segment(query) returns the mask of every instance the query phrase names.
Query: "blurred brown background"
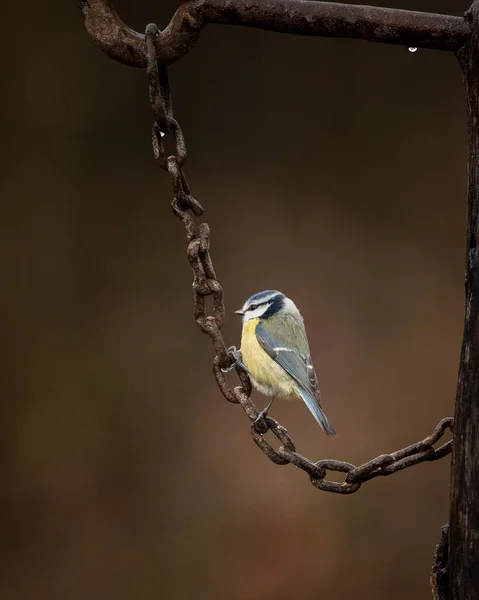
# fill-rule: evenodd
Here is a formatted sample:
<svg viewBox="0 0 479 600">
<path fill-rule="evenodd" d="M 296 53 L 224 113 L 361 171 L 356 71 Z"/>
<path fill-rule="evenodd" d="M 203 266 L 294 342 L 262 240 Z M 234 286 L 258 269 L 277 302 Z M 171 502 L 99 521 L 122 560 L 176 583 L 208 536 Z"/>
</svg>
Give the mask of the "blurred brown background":
<svg viewBox="0 0 479 600">
<path fill-rule="evenodd" d="M 300 470 L 272 465 L 251 442 L 247 417 L 221 397 L 211 374 L 212 348 L 192 319 L 191 280 L 181 223 L 171 215 L 169 182 L 152 158 L 149 136 L 152 121 L 144 72 L 109 60 L 88 38 L 76 2 L 24 2 L 4 6 L 2 122 L 1 312 L 3 403 L 1 426 L 1 599 L 229 600 L 430 599 L 429 573 L 441 525 L 448 520 L 449 458 L 368 483 L 357 495 L 346 497 L 318 492 Z M 466 169 L 466 122 L 460 71 L 452 54 L 346 40 L 312 39 L 230 27 L 208 26 L 193 51 L 170 69 L 176 112 L 189 144 L 186 174 L 212 228 L 212 255 L 226 293 L 228 318 L 224 331 L 227 344 L 240 343 L 240 324 L 233 313 L 251 293 L 277 287 L 295 300 L 305 316 L 327 413 L 340 435 L 326 439 L 302 403 L 278 402 L 271 414 L 288 428 L 302 453 L 313 459 L 336 458 L 358 463 L 426 436 L 443 416 L 452 415 L 462 328 Z M 177 1 L 117 0 L 118 11 L 128 25 L 141 31 L 150 20 L 166 26 Z M 395 7 L 460 14 L 469 4 L 452 0 L 389 0 Z"/>
</svg>

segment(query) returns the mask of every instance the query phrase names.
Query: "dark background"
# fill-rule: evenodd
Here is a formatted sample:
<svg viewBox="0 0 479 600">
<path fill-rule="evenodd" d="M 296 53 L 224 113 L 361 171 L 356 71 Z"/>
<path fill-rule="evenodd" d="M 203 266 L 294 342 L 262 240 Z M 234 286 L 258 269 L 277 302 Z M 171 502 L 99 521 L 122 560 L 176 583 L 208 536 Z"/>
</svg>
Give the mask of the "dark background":
<svg viewBox="0 0 479 600">
<path fill-rule="evenodd" d="M 25 2 L 3 6 L 3 92 L 0 98 L 2 139 L 1 300 L 3 411 L 1 422 L 1 597 L 16 600 L 36 599 L 305 600 L 319 599 L 410 600 L 430 598 L 429 575 L 440 527 L 448 518 L 449 458 L 368 483 L 354 497 L 318 492 L 299 469 L 272 465 L 251 442 L 246 415 L 222 398 L 211 375 L 212 347 L 193 322 L 190 273 L 181 223 L 171 215 L 169 181 L 153 160 L 150 144 L 151 114 L 144 71 L 113 62 L 90 41 L 75 2 Z M 254 292 L 275 287 L 295 299 L 305 318 L 326 410 L 339 435 L 326 439 L 301 402 L 278 401 L 271 413 L 291 432 L 300 452 L 313 459 L 338 458 L 357 464 L 420 439 L 453 410 L 463 316 L 466 162 L 466 120 L 460 71 L 453 54 L 347 40 L 305 38 L 242 28 L 207 26 L 197 46 L 169 70 L 177 113 L 190 151 L 185 173 L 212 229 L 212 255 L 227 298 L 226 342 L 240 344 L 240 323 L 232 313 Z M 128 25 L 141 31 L 152 20 L 165 27 L 177 2 L 117 0 L 117 10 Z M 395 7 L 461 14 L 469 4 L 452 0 L 389 0 Z M 267 400 L 255 394 L 259 407 Z"/>
</svg>

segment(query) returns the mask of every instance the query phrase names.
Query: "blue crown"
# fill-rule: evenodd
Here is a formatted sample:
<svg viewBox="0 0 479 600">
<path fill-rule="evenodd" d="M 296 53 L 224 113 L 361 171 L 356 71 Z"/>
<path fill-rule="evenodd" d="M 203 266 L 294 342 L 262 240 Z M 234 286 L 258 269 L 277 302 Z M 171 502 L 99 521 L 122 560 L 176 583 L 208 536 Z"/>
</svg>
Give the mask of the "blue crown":
<svg viewBox="0 0 479 600">
<path fill-rule="evenodd" d="M 248 303 L 262 303 L 266 298 L 271 299 L 277 295 L 282 296 L 284 295 L 280 292 L 276 290 L 266 290 L 261 292 L 260 292 L 253 295 L 248 299 Z"/>
</svg>

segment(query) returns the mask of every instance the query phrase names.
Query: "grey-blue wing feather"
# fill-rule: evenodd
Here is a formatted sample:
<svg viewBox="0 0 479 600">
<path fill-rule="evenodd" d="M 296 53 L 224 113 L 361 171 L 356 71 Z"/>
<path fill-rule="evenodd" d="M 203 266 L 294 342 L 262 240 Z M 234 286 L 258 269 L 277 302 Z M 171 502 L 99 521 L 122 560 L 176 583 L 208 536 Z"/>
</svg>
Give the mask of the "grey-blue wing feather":
<svg viewBox="0 0 479 600">
<path fill-rule="evenodd" d="M 269 333 L 261 323 L 256 328 L 255 332 L 259 344 L 268 354 L 275 361 L 303 388 L 312 392 L 310 379 L 305 358 L 297 349 L 290 347 L 290 342 L 279 339 L 277 335 L 273 336 L 270 332 Z"/>
<path fill-rule="evenodd" d="M 266 330 L 263 324 L 259 324 L 255 329 L 257 340 L 260 345 L 268 354 L 276 362 L 287 372 L 298 385 L 300 394 L 311 412 L 320 425 L 328 435 L 334 435 L 335 431 L 322 409 L 320 392 L 317 378 L 310 355 L 303 353 L 297 348 L 291 347 L 291 340 L 278 339 L 279 335 L 274 335 Z M 309 350 L 306 339 L 302 344 Z"/>
</svg>

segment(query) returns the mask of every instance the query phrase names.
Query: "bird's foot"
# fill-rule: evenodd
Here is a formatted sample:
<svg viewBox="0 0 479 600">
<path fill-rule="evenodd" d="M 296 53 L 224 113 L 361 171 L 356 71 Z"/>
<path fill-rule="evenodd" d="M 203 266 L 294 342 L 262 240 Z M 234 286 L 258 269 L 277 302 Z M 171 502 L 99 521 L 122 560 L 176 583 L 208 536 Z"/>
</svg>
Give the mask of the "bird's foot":
<svg viewBox="0 0 479 600">
<path fill-rule="evenodd" d="M 244 364 L 242 360 L 242 355 L 241 351 L 236 348 L 235 346 L 231 346 L 228 350 L 228 354 L 230 354 L 235 360 L 229 367 L 225 368 L 221 368 L 223 373 L 227 373 L 231 371 L 237 367 L 239 367 L 247 373 L 250 374 L 247 368 Z"/>
<path fill-rule="evenodd" d="M 261 421 L 267 417 L 268 411 L 269 410 L 263 409 L 264 410 L 260 411 L 256 419 L 252 422 L 252 426 L 255 427 L 260 424 Z"/>
<path fill-rule="evenodd" d="M 252 426 L 255 427 L 262 421 L 266 418 L 275 398 L 274 396 L 270 401 L 268 405 L 261 411 L 259 413 L 256 419 L 252 422 Z"/>
</svg>

